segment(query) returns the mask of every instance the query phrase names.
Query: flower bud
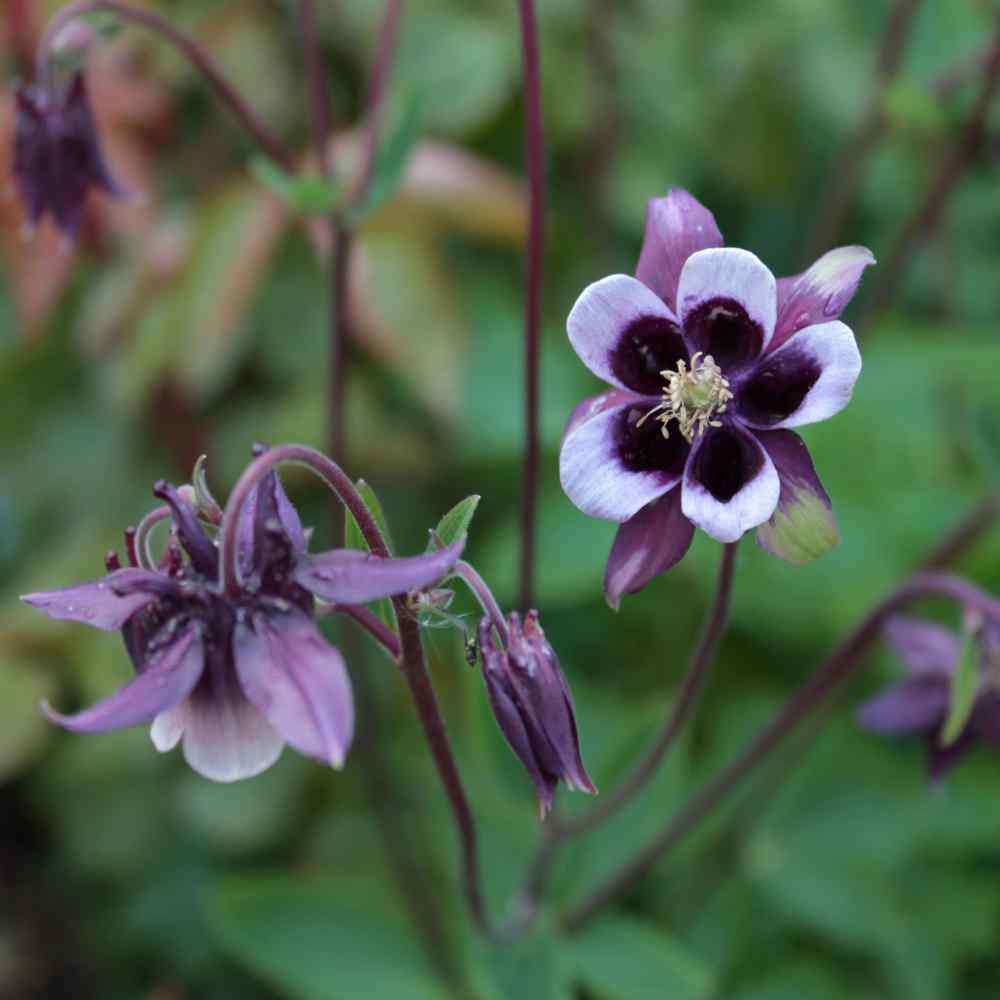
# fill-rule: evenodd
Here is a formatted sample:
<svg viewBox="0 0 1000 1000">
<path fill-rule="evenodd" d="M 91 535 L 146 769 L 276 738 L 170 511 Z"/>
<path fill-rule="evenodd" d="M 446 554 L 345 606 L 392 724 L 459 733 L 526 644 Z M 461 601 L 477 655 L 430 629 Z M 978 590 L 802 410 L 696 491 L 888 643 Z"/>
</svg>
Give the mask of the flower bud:
<svg viewBox="0 0 1000 1000">
<path fill-rule="evenodd" d="M 597 792 L 582 762 L 572 699 L 555 652 L 547 641 L 535 611 L 529 611 L 523 624 L 517 612 L 508 616 L 509 641 L 506 650 L 496 637 L 487 617 L 480 622 L 478 634 L 487 691 L 498 724 L 510 746 L 526 768 L 537 789 L 541 817 L 545 816 L 551 806 L 556 786 L 561 779 L 570 787 L 592 794 Z"/>
</svg>

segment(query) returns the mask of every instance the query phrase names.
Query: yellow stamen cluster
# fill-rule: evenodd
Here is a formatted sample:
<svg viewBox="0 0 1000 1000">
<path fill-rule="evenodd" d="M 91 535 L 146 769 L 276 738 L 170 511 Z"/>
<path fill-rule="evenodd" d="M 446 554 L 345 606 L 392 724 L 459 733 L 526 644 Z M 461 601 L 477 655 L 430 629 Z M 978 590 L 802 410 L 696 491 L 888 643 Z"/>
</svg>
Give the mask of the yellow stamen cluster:
<svg viewBox="0 0 1000 1000">
<path fill-rule="evenodd" d="M 690 360 L 690 371 L 685 361 L 679 360 L 676 371 L 665 370 L 660 373 L 666 381 L 661 403 L 642 417 L 637 426 L 654 414 L 660 423 L 663 436 L 669 438 L 668 423 L 676 419 L 681 435 L 689 442 L 704 432 L 706 427 L 721 427 L 721 422 L 716 417 L 724 412 L 733 396 L 729 384 L 711 355 L 704 356 L 698 351 Z"/>
</svg>

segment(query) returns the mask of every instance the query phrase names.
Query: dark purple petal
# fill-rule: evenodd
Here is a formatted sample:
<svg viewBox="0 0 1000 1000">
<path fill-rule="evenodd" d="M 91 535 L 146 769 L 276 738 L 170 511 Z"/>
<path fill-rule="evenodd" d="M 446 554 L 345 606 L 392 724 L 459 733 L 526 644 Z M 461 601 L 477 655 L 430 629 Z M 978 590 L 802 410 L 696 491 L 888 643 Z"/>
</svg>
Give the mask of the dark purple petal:
<svg viewBox="0 0 1000 1000">
<path fill-rule="evenodd" d="M 753 435 L 737 424 L 731 422 L 720 428 L 710 428 L 695 440 L 684 474 L 681 503 L 683 514 L 697 526 L 717 540 L 725 543 L 737 541 L 744 532 L 767 521 L 775 511 L 780 493 L 779 478 L 773 462 Z"/>
<path fill-rule="evenodd" d="M 218 552 L 214 544 L 205 533 L 192 507 L 187 503 L 174 486 L 163 479 L 154 484 L 153 494 L 164 501 L 170 509 L 177 537 L 190 559 L 193 567 L 197 572 L 209 578 L 218 575 Z"/>
<path fill-rule="evenodd" d="M 776 301 L 775 279 L 765 265 L 749 251 L 734 248 L 705 249 L 692 255 L 684 265 L 678 288 L 678 309 L 686 340 L 692 354 L 699 351 L 712 356 L 727 376 L 751 363 L 767 348 L 774 329 Z"/>
<path fill-rule="evenodd" d="M 612 389 L 598 395 L 585 399 L 572 410 L 564 428 L 561 441 L 564 443 L 569 434 L 588 420 L 609 409 L 631 403 L 638 407 L 646 405 L 650 397 L 641 397 L 624 390 Z M 650 407 L 656 403 L 649 403 Z"/>
<path fill-rule="evenodd" d="M 691 447 L 677 431 L 664 439 L 659 422 L 651 418 L 640 425 L 642 418 L 658 405 L 658 399 L 634 397 L 629 403 L 604 410 L 576 427 L 564 440 L 560 455 L 560 476 L 562 487 L 571 501 L 588 515 L 618 522 L 626 521 L 646 505 L 666 492 L 680 480 Z"/>
<path fill-rule="evenodd" d="M 254 567 L 254 548 L 265 549 L 267 527 L 273 520 L 278 523 L 296 552 L 306 551 L 307 543 L 302 523 L 297 511 L 287 496 L 277 474 L 271 471 L 251 492 L 241 511 L 238 534 L 238 547 L 241 570 L 248 574 Z"/>
<path fill-rule="evenodd" d="M 341 549 L 302 558 L 294 572 L 296 581 L 321 599 L 333 603 L 362 604 L 382 598 L 424 589 L 436 583 L 449 573 L 461 555 L 465 542 L 464 538 L 447 547 L 417 556 L 396 559 L 380 557 L 356 550 Z"/>
<path fill-rule="evenodd" d="M 777 507 L 769 520 L 757 529 L 757 541 L 765 550 L 795 565 L 804 565 L 822 556 L 839 542 L 840 536 L 830 499 L 817 474 L 805 443 L 792 430 L 756 431 L 756 436 L 773 462 L 780 481 L 780 492 Z"/>
<path fill-rule="evenodd" d="M 604 278 L 587 287 L 578 298 L 567 320 L 567 330 L 571 344 L 585 365 L 599 377 L 616 387 L 656 395 L 662 386 L 659 370 L 676 367 L 676 360 L 686 354 L 676 318 L 657 296 L 635 278 L 620 274 Z"/>
<path fill-rule="evenodd" d="M 863 363 L 852 331 L 839 321 L 807 327 L 796 334 L 781 348 L 766 355 L 752 372 L 735 387 L 737 412 L 749 425 L 757 427 L 795 427 L 824 420 L 842 410 L 850 400 Z"/>
<path fill-rule="evenodd" d="M 280 756 L 285 743 L 270 723 L 245 696 L 232 670 L 231 660 L 227 670 L 207 676 L 189 697 L 170 712 L 157 716 L 150 734 L 155 746 L 162 752 L 171 749 L 183 734 L 184 759 L 194 771 L 213 781 L 227 783 L 255 776 L 273 765 Z"/>
<path fill-rule="evenodd" d="M 609 557 L 604 578 L 604 593 L 609 606 L 617 611 L 623 594 L 638 592 L 652 579 L 675 565 L 686 553 L 693 537 L 694 526 L 681 512 L 681 489 L 676 487 L 658 500 L 648 505 L 618 528 Z"/>
<path fill-rule="evenodd" d="M 651 199 L 647 204 L 645 232 L 635 276 L 657 294 L 675 313 L 679 278 L 684 265 L 690 255 L 699 250 L 722 246 L 724 241 L 712 213 L 685 190 L 673 187 L 664 198 Z"/>
<path fill-rule="evenodd" d="M 890 620 L 884 630 L 885 636 L 893 650 L 914 677 L 949 681 L 957 666 L 961 652 L 962 643 L 957 635 L 943 626 L 898 615 Z"/>
<path fill-rule="evenodd" d="M 45 713 L 50 720 L 72 731 L 91 733 L 123 728 L 151 720 L 157 715 L 172 708 L 188 696 L 198 683 L 204 669 L 204 650 L 201 627 L 197 622 L 190 622 L 172 634 L 164 635 L 155 651 L 151 651 L 144 670 L 115 694 L 89 709 L 74 715 L 63 715 L 44 705 Z"/>
<path fill-rule="evenodd" d="M 234 641 L 235 665 L 244 693 L 287 743 L 300 752 L 338 767 L 342 766 L 353 737 L 354 719 L 352 692 L 344 661 L 338 650 L 331 646 L 307 617 L 294 613 L 283 615 L 257 614 L 250 625 L 237 625 Z"/>
<path fill-rule="evenodd" d="M 927 678 L 906 681 L 891 687 L 864 703 L 857 711 L 857 722 L 868 729 L 884 735 L 903 735 L 935 729 L 943 722 L 947 713 L 949 700 L 949 688 L 946 682 Z"/>
<path fill-rule="evenodd" d="M 808 326 L 837 319 L 854 295 L 864 269 L 876 261 L 869 249 L 859 246 L 847 246 L 830 251 L 820 258 L 806 271 L 796 276 L 777 279 L 777 318 L 774 337 L 769 350 L 776 350 L 794 334 Z"/>
<path fill-rule="evenodd" d="M 163 591 L 163 584 L 169 582 L 160 574 L 142 569 L 128 568 L 114 572 L 99 580 L 73 586 L 59 590 L 29 594 L 21 597 L 22 601 L 42 611 L 53 619 L 77 621 L 103 630 L 114 631 L 120 629 L 133 614 L 157 598 Z"/>
</svg>

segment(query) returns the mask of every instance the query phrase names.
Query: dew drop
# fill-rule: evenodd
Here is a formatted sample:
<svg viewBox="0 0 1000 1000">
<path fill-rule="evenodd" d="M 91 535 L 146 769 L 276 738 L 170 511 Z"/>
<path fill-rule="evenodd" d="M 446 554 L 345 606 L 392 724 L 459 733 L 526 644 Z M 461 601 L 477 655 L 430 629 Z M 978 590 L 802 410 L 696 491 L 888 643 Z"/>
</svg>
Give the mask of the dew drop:
<svg viewBox="0 0 1000 1000">
<path fill-rule="evenodd" d="M 809 313 L 804 311 L 798 315 L 794 323 L 794 330 L 798 331 L 810 325 L 810 317 Z"/>
</svg>

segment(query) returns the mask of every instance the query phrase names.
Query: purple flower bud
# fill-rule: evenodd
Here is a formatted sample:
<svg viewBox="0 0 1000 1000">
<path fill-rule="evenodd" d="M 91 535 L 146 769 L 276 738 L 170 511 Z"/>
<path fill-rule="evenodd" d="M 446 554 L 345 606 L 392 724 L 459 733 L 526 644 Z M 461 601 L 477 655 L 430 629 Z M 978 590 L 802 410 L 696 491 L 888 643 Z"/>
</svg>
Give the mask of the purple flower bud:
<svg viewBox="0 0 1000 1000">
<path fill-rule="evenodd" d="M 509 744 L 526 768 L 537 789 L 541 817 L 545 816 L 552 804 L 556 785 L 561 780 L 571 787 L 594 795 L 597 791 L 586 771 L 581 758 L 573 703 L 558 660 L 539 623 L 537 611 L 529 611 L 523 625 L 517 612 L 508 615 L 509 643 L 506 651 L 496 638 L 487 617 L 480 622 L 478 633 L 487 692 L 498 724 Z"/>
<path fill-rule="evenodd" d="M 122 193 L 106 167 L 83 76 L 77 72 L 64 93 L 39 86 L 19 85 L 16 94 L 17 111 L 13 159 L 13 177 L 29 221 L 34 226 L 47 211 L 67 237 L 75 237 L 81 220 L 87 194 L 91 187 L 97 187 L 117 197 Z"/>
</svg>

